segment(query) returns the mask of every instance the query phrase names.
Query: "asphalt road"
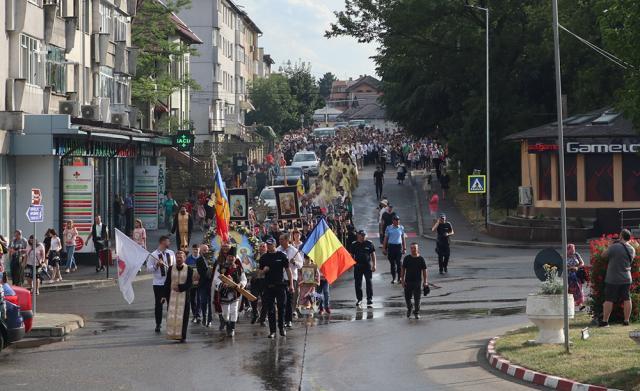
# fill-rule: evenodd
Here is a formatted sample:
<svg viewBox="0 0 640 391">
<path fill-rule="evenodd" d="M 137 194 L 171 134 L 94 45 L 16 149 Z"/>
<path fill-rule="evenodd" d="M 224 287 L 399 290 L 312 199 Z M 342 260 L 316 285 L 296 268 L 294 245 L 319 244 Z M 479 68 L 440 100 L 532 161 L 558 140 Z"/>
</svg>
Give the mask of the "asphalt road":
<svg viewBox="0 0 640 391">
<path fill-rule="evenodd" d="M 204 390 L 226 389 L 245 390 L 413 390 L 417 389 L 516 390 L 528 387 L 495 376 L 475 361 L 479 350 L 488 338 L 525 323 L 524 308 L 526 294 L 534 290 L 537 284 L 531 271 L 535 251 L 465 247 L 454 247 L 448 276 L 438 276 L 433 243 L 419 239 L 411 239 L 419 242 L 428 260 L 433 293 L 423 301 L 422 320 L 406 320 L 402 290 L 398 285 L 390 285 L 389 261 L 379 252 L 378 270 L 374 275 L 374 309 L 356 310 L 351 272 L 346 273 L 331 289 L 333 314 L 315 320 L 309 327 L 298 321 L 285 338 L 267 339 L 267 329 L 249 324 L 248 317 L 242 316 L 234 340 L 227 338 L 215 328 L 190 325 L 187 344 L 176 344 L 154 333 L 153 298 L 150 280 L 134 284 L 136 296 L 134 304 L 127 305 L 116 287 L 55 292 L 39 296 L 39 311 L 81 314 L 87 320 L 85 328 L 74 333 L 64 341 L 34 349 L 10 350 L 0 355 L 0 390 L 171 390 L 175 389 Z M 376 233 L 375 194 L 369 168 L 361 176 L 360 186 L 353 197 L 357 226 Z M 403 186 L 396 185 L 389 171 L 384 193 L 392 200 L 408 232 L 418 232 L 416 207 L 413 192 L 407 180 Z"/>
</svg>

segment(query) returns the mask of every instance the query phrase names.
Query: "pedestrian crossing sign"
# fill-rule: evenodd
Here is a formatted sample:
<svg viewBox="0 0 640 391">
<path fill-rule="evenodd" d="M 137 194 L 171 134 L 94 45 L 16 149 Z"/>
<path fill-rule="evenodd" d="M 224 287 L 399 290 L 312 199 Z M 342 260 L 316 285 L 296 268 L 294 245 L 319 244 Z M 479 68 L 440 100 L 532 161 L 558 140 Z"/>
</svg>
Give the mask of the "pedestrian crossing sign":
<svg viewBox="0 0 640 391">
<path fill-rule="evenodd" d="M 468 194 L 482 194 L 486 193 L 486 175 L 468 175 Z"/>
</svg>

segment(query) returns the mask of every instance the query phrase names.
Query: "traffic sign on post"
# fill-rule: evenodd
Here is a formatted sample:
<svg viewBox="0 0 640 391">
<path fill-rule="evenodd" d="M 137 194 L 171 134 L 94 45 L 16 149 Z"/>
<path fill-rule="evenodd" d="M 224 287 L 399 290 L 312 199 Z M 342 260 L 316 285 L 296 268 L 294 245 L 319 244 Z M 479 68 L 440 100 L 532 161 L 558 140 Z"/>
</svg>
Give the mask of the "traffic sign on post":
<svg viewBox="0 0 640 391">
<path fill-rule="evenodd" d="M 39 223 L 43 222 L 44 213 L 43 212 L 43 205 L 32 205 L 26 210 L 26 215 L 30 223 Z"/>
<path fill-rule="evenodd" d="M 468 194 L 482 194 L 486 193 L 486 175 L 468 175 Z"/>
</svg>

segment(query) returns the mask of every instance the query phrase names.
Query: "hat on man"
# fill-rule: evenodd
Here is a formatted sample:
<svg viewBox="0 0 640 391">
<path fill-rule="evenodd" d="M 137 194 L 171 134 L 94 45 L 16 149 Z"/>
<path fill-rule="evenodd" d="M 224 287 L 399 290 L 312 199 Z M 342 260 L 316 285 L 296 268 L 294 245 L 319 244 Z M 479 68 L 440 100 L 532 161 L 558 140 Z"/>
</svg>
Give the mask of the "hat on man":
<svg viewBox="0 0 640 391">
<path fill-rule="evenodd" d="M 366 232 L 363 230 L 358 230 L 357 233 L 359 235 L 366 236 Z"/>
<path fill-rule="evenodd" d="M 274 245 L 276 244 L 276 242 L 274 238 L 271 237 L 266 240 L 266 242 L 267 244 Z"/>
<path fill-rule="evenodd" d="M 392 219 L 393 221 L 397 221 L 400 220 L 399 216 L 395 215 L 394 215 Z"/>
<path fill-rule="evenodd" d="M 446 214 L 445 213 L 441 213 L 440 216 L 442 218 L 446 218 Z"/>
<path fill-rule="evenodd" d="M 237 252 L 237 248 L 234 246 L 232 246 L 229 251 L 228 250 L 227 256 L 233 256 L 235 257 Z"/>
</svg>

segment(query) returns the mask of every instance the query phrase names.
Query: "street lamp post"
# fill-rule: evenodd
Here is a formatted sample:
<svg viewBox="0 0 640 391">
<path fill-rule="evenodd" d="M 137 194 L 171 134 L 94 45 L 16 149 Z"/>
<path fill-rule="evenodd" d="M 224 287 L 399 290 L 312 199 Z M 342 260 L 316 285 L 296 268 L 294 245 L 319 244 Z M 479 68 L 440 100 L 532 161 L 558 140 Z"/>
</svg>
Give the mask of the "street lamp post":
<svg viewBox="0 0 640 391">
<path fill-rule="evenodd" d="M 477 9 L 485 12 L 486 51 L 485 55 L 486 67 L 485 73 L 486 83 L 486 108 L 485 119 L 486 157 L 486 181 L 485 185 L 486 189 L 485 222 L 485 226 L 487 226 L 490 220 L 490 136 L 490 95 L 489 74 L 490 70 L 489 51 L 489 33 L 490 15 L 488 7 L 486 8 L 473 5 L 466 5 L 469 7 Z"/>
<path fill-rule="evenodd" d="M 559 37 L 558 4 L 558 0 L 552 0 L 553 26 L 556 91 L 556 97 L 558 132 L 559 179 L 560 191 L 560 203 L 561 225 L 562 247 L 561 251 L 563 262 L 563 268 L 562 272 L 563 282 L 564 318 L 564 340 L 565 350 L 568 354 L 570 349 L 569 342 L 569 327 L 568 314 L 569 310 L 568 285 L 567 258 L 566 254 L 567 244 L 566 200 L 565 189 L 565 173 L 564 156 L 562 90 L 561 77 Z"/>
</svg>

